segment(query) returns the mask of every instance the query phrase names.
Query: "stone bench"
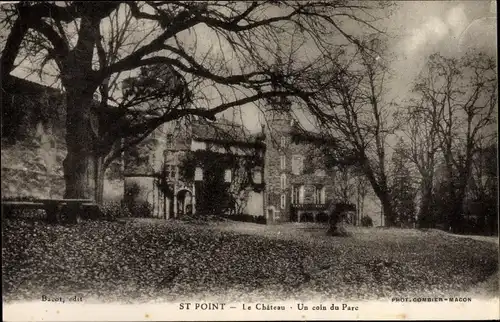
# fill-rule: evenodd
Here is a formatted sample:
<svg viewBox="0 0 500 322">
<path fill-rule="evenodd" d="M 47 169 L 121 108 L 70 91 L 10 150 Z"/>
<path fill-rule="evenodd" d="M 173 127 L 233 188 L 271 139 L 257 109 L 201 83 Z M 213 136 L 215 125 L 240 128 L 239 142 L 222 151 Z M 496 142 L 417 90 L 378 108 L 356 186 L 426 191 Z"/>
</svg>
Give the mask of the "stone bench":
<svg viewBox="0 0 500 322">
<path fill-rule="evenodd" d="M 79 223 L 86 214 L 95 214 L 89 217 L 97 217 L 103 214 L 102 212 L 97 204 L 92 199 L 35 199 L 27 201 L 7 200 L 2 200 L 2 215 L 8 218 L 12 218 L 13 210 L 18 210 L 22 211 L 28 209 L 41 209 L 45 211 L 47 221 L 51 223 L 60 223 L 64 222 L 73 223 Z"/>
</svg>

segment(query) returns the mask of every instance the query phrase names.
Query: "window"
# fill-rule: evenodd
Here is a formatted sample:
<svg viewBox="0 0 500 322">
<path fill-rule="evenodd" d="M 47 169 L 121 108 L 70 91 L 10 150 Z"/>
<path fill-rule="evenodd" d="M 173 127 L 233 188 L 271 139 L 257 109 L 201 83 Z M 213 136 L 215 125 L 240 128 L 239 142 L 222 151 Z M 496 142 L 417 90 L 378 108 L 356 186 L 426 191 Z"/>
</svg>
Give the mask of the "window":
<svg viewBox="0 0 500 322">
<path fill-rule="evenodd" d="M 285 209 L 286 205 L 286 196 L 285 194 L 281 194 L 281 209 Z"/>
<path fill-rule="evenodd" d="M 286 137 L 282 136 L 281 139 L 280 144 L 281 148 L 285 148 L 286 144 Z"/>
<path fill-rule="evenodd" d="M 253 171 L 253 182 L 256 184 L 261 184 L 262 182 L 262 174 L 260 169 L 257 169 Z"/>
<path fill-rule="evenodd" d="M 282 189 L 286 189 L 287 182 L 286 181 L 286 174 L 281 174 L 280 183 L 281 190 Z"/>
<path fill-rule="evenodd" d="M 178 170 L 176 166 L 174 165 L 166 165 L 165 174 L 165 176 L 166 178 L 175 179 L 177 174 L 177 170 Z"/>
<path fill-rule="evenodd" d="M 230 183 L 232 180 L 232 173 L 231 169 L 226 169 L 224 175 L 224 179 L 226 183 Z"/>
<path fill-rule="evenodd" d="M 302 185 L 296 185 L 292 187 L 292 203 L 297 204 L 303 204 L 304 196 L 304 186 Z"/>
<path fill-rule="evenodd" d="M 271 209 L 268 209 L 267 216 L 266 220 L 267 219 L 269 220 L 270 219 L 274 220 L 274 212 L 273 208 L 269 208 Z"/>
<path fill-rule="evenodd" d="M 168 149 L 172 149 L 173 147 L 173 134 L 167 134 L 167 147 Z"/>
<path fill-rule="evenodd" d="M 315 203 L 320 204 L 325 204 L 326 202 L 326 192 L 325 187 L 321 186 L 317 186 L 316 188 L 315 186 Z"/>
<path fill-rule="evenodd" d="M 298 186 L 293 186 L 292 189 L 292 203 L 295 204 L 299 203 L 299 197 L 300 187 Z"/>
<path fill-rule="evenodd" d="M 280 168 L 281 170 L 285 170 L 286 168 L 286 157 L 285 155 L 281 155 L 280 158 Z"/>
<path fill-rule="evenodd" d="M 207 148 L 207 144 L 204 142 L 193 140 L 192 139 L 191 146 L 191 150 L 193 151 L 202 150 L 206 150 Z"/>
<path fill-rule="evenodd" d="M 318 204 L 319 202 L 320 204 L 321 196 L 321 187 L 315 186 L 314 189 L 314 203 Z"/>
<path fill-rule="evenodd" d="M 196 167 L 195 170 L 195 181 L 202 181 L 203 179 L 203 169 L 200 167 Z"/>
<path fill-rule="evenodd" d="M 302 174 L 303 170 L 303 161 L 304 159 L 302 155 L 293 155 L 292 158 L 292 172 L 294 175 L 298 175 Z"/>
</svg>

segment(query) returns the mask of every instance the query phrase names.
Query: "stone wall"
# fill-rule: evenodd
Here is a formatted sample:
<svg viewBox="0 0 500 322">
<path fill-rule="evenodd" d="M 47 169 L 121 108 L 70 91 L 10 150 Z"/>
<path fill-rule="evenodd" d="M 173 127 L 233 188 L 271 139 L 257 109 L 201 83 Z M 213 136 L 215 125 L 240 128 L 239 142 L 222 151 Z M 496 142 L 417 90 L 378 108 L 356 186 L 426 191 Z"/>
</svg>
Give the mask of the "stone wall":
<svg viewBox="0 0 500 322">
<path fill-rule="evenodd" d="M 65 113 L 63 95 L 56 90 L 18 79 L 14 89 L 2 97 L 2 145 L 1 149 L 2 165 L 2 197 L 63 198 L 65 187 L 63 173 L 63 161 L 66 155 L 65 130 Z M 104 200 L 121 200 L 123 195 L 123 181 L 119 174 L 113 173 L 108 168 L 104 188 Z M 119 161 L 111 165 L 115 170 L 120 168 Z"/>
<path fill-rule="evenodd" d="M 263 193 L 262 193 L 251 191 L 248 192 L 244 213 L 255 217 L 258 217 L 263 215 Z"/>
</svg>

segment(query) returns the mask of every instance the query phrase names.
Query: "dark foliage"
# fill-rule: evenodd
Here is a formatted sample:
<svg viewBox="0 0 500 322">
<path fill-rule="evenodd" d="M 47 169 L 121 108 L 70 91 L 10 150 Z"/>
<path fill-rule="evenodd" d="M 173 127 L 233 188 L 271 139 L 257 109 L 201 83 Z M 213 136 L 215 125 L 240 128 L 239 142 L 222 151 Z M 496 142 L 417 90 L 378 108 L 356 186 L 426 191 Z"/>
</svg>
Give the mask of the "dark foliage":
<svg viewBox="0 0 500 322">
<path fill-rule="evenodd" d="M 142 201 L 144 202 L 137 202 L 128 208 L 130 212 L 133 217 L 144 218 L 148 218 L 152 217 L 153 212 L 152 205 L 146 201 Z"/>
<path fill-rule="evenodd" d="M 111 202 L 104 202 L 101 208 L 105 218 L 112 219 L 123 218 L 132 217 L 132 214 L 129 208 L 123 202 L 119 201 L 113 201 Z"/>
<path fill-rule="evenodd" d="M 332 236 L 347 237 L 351 234 L 343 227 L 343 223 L 346 221 L 347 213 L 349 212 L 356 211 L 356 206 L 351 203 L 340 202 L 333 205 L 333 208 L 329 209 L 330 213 L 329 224 L 329 228 L 326 235 Z"/>
<path fill-rule="evenodd" d="M 411 227 L 415 221 L 416 211 L 416 204 L 415 200 L 416 190 L 413 184 L 409 167 L 403 149 L 403 141 L 401 139 L 396 146 L 392 159 L 392 161 L 394 168 L 392 172 L 393 178 L 391 187 L 392 205 L 394 210 L 393 214 L 394 218 L 386 218 L 386 220 L 396 226 L 403 227 Z"/>
<path fill-rule="evenodd" d="M 363 216 L 361 219 L 361 226 L 366 227 L 373 227 L 373 221 L 371 217 L 367 216 Z"/>
<path fill-rule="evenodd" d="M 247 222 L 261 224 L 266 224 L 267 220 L 265 216 L 254 216 L 246 214 L 236 214 L 232 215 L 226 216 L 226 218 L 234 221 Z"/>
<path fill-rule="evenodd" d="M 256 191 L 263 189 L 263 185 L 254 185 L 251 172 L 253 168 L 260 164 L 259 158 L 246 158 L 230 153 L 223 153 L 201 150 L 189 153 L 183 161 L 180 167 L 180 176 L 188 181 L 193 181 L 196 167 L 203 168 L 203 180 L 200 182 L 196 182 L 197 200 L 197 212 L 207 214 L 219 214 L 230 213 L 235 210 L 235 200 L 230 191 L 231 183 L 225 181 L 224 174 L 226 170 L 230 170 L 233 176 L 243 168 L 244 175 L 238 187 L 239 191 L 253 185 Z"/>
</svg>

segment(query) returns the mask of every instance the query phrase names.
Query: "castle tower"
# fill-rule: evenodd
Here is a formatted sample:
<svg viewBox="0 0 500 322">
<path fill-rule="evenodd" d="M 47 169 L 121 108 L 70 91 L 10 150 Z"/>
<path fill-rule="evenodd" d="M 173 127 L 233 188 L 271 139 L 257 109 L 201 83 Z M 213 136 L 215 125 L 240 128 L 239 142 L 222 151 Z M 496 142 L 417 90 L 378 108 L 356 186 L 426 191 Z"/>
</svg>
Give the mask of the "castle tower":
<svg viewBox="0 0 500 322">
<path fill-rule="evenodd" d="M 289 221 L 290 205 L 290 188 L 289 181 L 291 165 L 291 145 L 292 145 L 290 132 L 293 125 L 293 119 L 290 111 L 288 102 L 280 99 L 278 103 L 279 108 L 271 107 L 264 113 L 264 124 L 266 149 L 264 171 L 264 181 L 266 184 L 266 188 L 264 196 L 264 209 L 266 218 L 268 223 L 285 222 Z"/>
<path fill-rule="evenodd" d="M 327 170 L 320 152 L 313 145 L 302 142 L 296 142 L 292 140 L 295 129 L 295 120 L 289 104 L 285 101 L 278 101 L 278 107 L 271 107 L 265 112 L 266 126 L 266 149 L 264 175 L 266 186 L 264 201 L 264 210 L 268 223 L 312 221 L 312 222 L 325 221 L 327 200 L 333 196 L 333 188 L 334 180 L 333 173 Z"/>
</svg>

